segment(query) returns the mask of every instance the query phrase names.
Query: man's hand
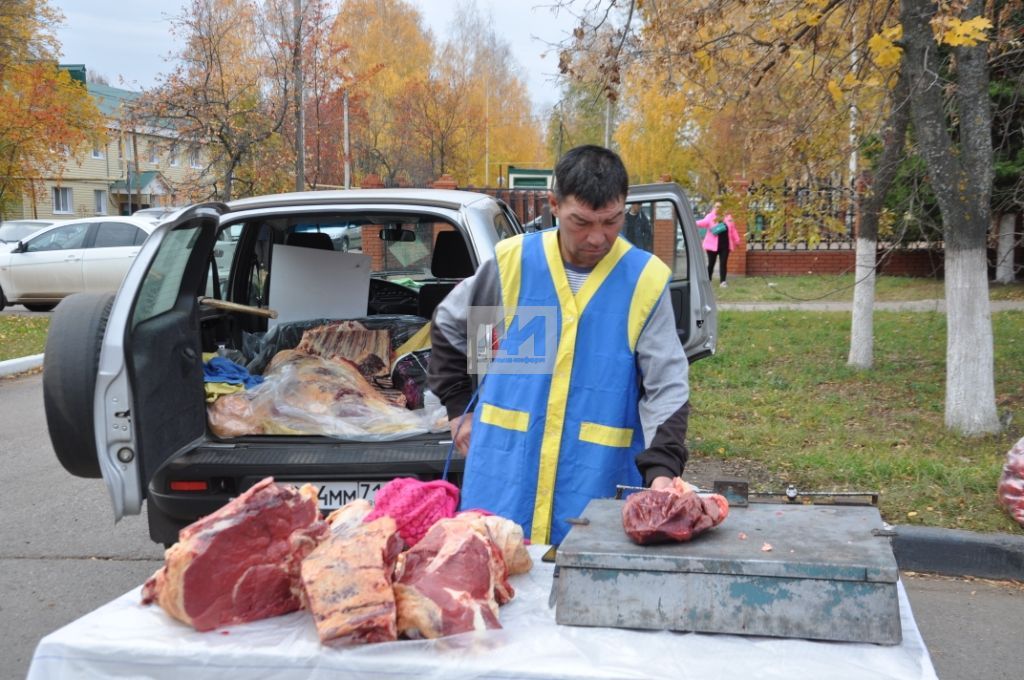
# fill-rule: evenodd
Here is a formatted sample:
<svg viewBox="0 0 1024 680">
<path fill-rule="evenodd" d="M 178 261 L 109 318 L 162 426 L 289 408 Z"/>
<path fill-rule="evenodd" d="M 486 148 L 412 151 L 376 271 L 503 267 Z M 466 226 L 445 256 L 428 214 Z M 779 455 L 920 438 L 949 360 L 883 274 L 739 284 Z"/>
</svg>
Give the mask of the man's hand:
<svg viewBox="0 0 1024 680">
<path fill-rule="evenodd" d="M 673 486 L 673 478 L 665 476 L 661 476 L 653 479 L 650 488 L 653 490 L 671 490 Z"/>
<path fill-rule="evenodd" d="M 456 451 L 465 457 L 468 453 L 473 415 L 472 413 L 467 413 L 449 421 L 450 430 L 455 444 Z"/>
<path fill-rule="evenodd" d="M 654 490 L 669 491 L 674 493 L 681 494 L 691 491 L 696 492 L 698 487 L 686 482 L 680 477 L 673 478 L 665 476 L 660 476 L 653 479 L 650 488 Z"/>
</svg>

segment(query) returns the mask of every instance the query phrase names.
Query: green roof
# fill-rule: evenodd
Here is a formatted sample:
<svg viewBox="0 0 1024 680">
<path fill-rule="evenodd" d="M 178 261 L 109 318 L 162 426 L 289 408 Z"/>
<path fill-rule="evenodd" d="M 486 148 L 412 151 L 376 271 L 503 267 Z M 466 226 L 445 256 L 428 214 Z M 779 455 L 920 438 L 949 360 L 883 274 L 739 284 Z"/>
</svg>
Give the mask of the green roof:
<svg viewBox="0 0 1024 680">
<path fill-rule="evenodd" d="M 134 172 L 131 175 L 131 189 L 133 193 L 145 189 L 154 179 L 160 175 L 159 171 L 152 170 L 140 173 Z M 126 180 L 118 180 L 111 184 L 111 192 L 127 193 L 128 189 L 128 184 Z"/>
<path fill-rule="evenodd" d="M 95 100 L 100 111 L 104 116 L 115 118 L 121 116 L 121 103 L 129 103 L 139 98 L 141 93 L 131 91 L 96 83 L 89 82 L 86 87 Z"/>
</svg>

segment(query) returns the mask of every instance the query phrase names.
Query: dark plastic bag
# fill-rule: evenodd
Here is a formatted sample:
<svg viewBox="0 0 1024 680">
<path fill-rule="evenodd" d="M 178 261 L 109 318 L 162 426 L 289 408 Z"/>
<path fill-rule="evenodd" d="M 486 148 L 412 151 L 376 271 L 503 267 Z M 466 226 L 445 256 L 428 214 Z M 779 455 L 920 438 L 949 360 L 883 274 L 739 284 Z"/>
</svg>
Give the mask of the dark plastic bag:
<svg viewBox="0 0 1024 680">
<path fill-rule="evenodd" d="M 305 331 L 310 329 L 340 321 L 339 319 L 320 318 L 286 323 L 278 325 L 252 343 L 253 357 L 246 366 L 251 374 L 262 374 L 273 357 L 280 351 L 295 348 L 300 342 Z M 390 331 L 392 351 L 396 349 L 428 322 L 425 318 L 413 315 L 376 315 L 354 319 L 370 330 L 386 329 Z"/>
<path fill-rule="evenodd" d="M 412 409 L 424 408 L 424 393 L 427 389 L 426 382 L 427 368 L 430 357 L 430 349 L 418 351 L 406 353 L 396 360 L 391 375 L 393 387 L 401 391 L 405 397 L 407 408 Z"/>
</svg>

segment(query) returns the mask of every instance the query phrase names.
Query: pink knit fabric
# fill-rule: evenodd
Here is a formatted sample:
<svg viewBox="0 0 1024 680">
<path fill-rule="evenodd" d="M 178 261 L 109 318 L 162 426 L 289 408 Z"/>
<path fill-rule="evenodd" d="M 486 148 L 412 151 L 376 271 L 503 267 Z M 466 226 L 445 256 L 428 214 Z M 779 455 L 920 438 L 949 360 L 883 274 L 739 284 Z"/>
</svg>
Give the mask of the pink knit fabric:
<svg viewBox="0 0 1024 680">
<path fill-rule="evenodd" d="M 364 521 L 369 522 L 383 516 L 388 516 L 395 520 L 400 535 L 409 546 L 415 545 L 439 519 L 453 517 L 459 501 L 459 490 L 455 485 L 443 480 L 424 482 L 411 478 L 396 478 L 385 485 L 377 492 L 374 502 L 374 508 Z"/>
</svg>

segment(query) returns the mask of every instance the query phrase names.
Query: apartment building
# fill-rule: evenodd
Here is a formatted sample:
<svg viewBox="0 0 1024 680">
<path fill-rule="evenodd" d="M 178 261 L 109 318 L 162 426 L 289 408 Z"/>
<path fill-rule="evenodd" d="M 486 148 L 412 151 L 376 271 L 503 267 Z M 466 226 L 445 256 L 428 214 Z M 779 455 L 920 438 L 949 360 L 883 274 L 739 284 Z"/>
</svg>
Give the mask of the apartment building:
<svg viewBox="0 0 1024 680">
<path fill-rule="evenodd" d="M 107 142 L 68 160 L 62 176 L 34 179 L 20 206 L 10 206 L 6 218 L 39 218 L 62 219 L 111 214 L 127 215 L 144 207 L 187 204 L 208 196 L 209 189 L 202 173 L 205 166 L 202 147 L 177 140 L 168 130 L 132 123 L 131 108 L 141 93 L 87 81 L 85 65 L 62 65 L 76 79 L 84 83 L 106 120 Z"/>
</svg>

